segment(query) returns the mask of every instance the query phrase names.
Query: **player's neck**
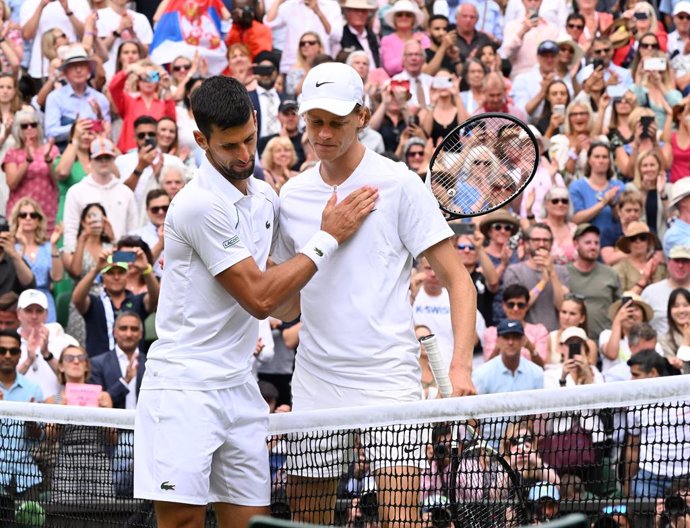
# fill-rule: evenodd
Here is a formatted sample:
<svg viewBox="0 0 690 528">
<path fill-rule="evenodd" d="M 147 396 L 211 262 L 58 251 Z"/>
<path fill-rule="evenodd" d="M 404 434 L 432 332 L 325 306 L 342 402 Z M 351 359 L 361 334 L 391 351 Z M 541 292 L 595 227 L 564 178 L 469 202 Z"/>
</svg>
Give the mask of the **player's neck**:
<svg viewBox="0 0 690 528">
<path fill-rule="evenodd" d="M 345 182 L 359 165 L 363 158 L 366 150 L 356 137 L 349 149 L 341 156 L 332 160 L 322 160 L 320 167 L 320 174 L 324 182 L 330 186 L 338 186 Z"/>
</svg>

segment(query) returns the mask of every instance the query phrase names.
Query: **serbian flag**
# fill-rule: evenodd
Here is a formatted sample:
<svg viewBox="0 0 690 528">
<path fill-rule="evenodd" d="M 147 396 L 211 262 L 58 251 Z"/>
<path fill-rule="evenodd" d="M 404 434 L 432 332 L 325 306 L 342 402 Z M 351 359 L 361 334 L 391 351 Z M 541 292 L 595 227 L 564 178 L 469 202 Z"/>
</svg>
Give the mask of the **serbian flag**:
<svg viewBox="0 0 690 528">
<path fill-rule="evenodd" d="M 175 58 L 181 55 L 191 59 L 196 51 L 207 61 L 209 72 L 214 75 L 220 74 L 227 67 L 226 47 L 221 34 L 221 10 L 223 6 L 222 0 L 171 0 L 155 28 L 153 39 L 150 49 L 150 57 L 156 64 L 165 64 L 172 63 Z"/>
</svg>

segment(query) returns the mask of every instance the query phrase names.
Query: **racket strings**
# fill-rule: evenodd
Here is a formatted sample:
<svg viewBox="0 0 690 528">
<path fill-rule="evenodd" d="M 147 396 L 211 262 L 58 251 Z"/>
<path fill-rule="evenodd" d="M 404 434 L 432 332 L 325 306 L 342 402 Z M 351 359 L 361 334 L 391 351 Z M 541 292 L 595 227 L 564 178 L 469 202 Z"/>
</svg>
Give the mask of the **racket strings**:
<svg viewBox="0 0 690 528">
<path fill-rule="evenodd" d="M 462 216 L 471 216 L 486 213 L 508 203 L 527 185 L 536 169 L 539 154 L 536 143 L 524 124 L 512 118 L 501 116 L 488 116 L 471 120 L 454 130 L 446 137 L 433 158 L 430 170 L 432 191 L 442 208 L 451 214 Z"/>
</svg>

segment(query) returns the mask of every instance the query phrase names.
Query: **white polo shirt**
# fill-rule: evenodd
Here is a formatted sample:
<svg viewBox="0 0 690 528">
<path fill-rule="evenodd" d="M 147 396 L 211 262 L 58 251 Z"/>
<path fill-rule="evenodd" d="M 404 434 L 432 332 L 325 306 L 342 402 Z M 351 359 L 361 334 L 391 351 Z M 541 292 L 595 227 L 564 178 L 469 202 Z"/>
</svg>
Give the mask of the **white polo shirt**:
<svg viewBox="0 0 690 528">
<path fill-rule="evenodd" d="M 253 257 L 260 269 L 265 270 L 278 215 L 278 197 L 268 184 L 250 177 L 246 196 L 219 174 L 204 157 L 197 177 L 181 190 L 172 202 L 165 221 L 165 260 L 156 325 L 158 339 L 150 348 L 141 389 L 179 389 L 212 390 L 237 386 L 252 379 L 252 360 L 258 337 L 258 321 L 242 308 L 214 277 L 242 260 Z"/>
<path fill-rule="evenodd" d="M 420 179 L 402 163 L 396 163 L 367 149 L 361 162 L 349 178 L 337 188 L 338 201 L 343 200 L 353 191 L 365 185 L 378 187 L 379 195 L 376 207 L 353 237 L 338 248 L 329 261 L 301 291 L 302 326 L 296 366 L 329 383 L 352 388 L 388 390 L 418 387 L 420 382 L 418 358 L 419 347 L 414 335 L 412 311 L 408 292 L 413 257 L 453 234 L 443 218 L 437 204 Z M 288 181 L 281 190 L 279 239 L 272 256 L 276 262 L 285 261 L 301 250 L 320 225 L 322 212 L 334 189 L 321 179 L 318 165 Z"/>
</svg>

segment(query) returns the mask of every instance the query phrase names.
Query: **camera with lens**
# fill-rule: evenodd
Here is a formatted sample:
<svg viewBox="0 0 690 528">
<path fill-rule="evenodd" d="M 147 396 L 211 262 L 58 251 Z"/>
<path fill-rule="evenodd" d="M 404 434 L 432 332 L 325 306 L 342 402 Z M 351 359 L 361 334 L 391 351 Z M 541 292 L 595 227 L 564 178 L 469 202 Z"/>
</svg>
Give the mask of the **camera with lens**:
<svg viewBox="0 0 690 528">
<path fill-rule="evenodd" d="M 444 442 L 438 442 L 434 447 L 434 458 L 438 460 L 448 458 L 450 455 L 450 449 L 448 445 Z"/>
<path fill-rule="evenodd" d="M 378 502 L 377 495 L 375 491 L 369 491 L 362 494 L 359 501 L 359 507 L 362 514 L 363 519 L 367 521 L 375 521 L 378 516 Z"/>
<path fill-rule="evenodd" d="M 447 508 L 442 506 L 438 506 L 429 510 L 430 518 L 433 528 L 448 528 L 451 526 L 452 516 L 450 510 Z"/>
<path fill-rule="evenodd" d="M 662 522 L 661 526 L 664 527 L 674 526 L 674 521 L 678 518 L 690 513 L 690 508 L 687 503 L 686 499 L 681 494 L 676 493 L 670 495 L 664 499 L 664 509 L 662 515 Z"/>
</svg>

